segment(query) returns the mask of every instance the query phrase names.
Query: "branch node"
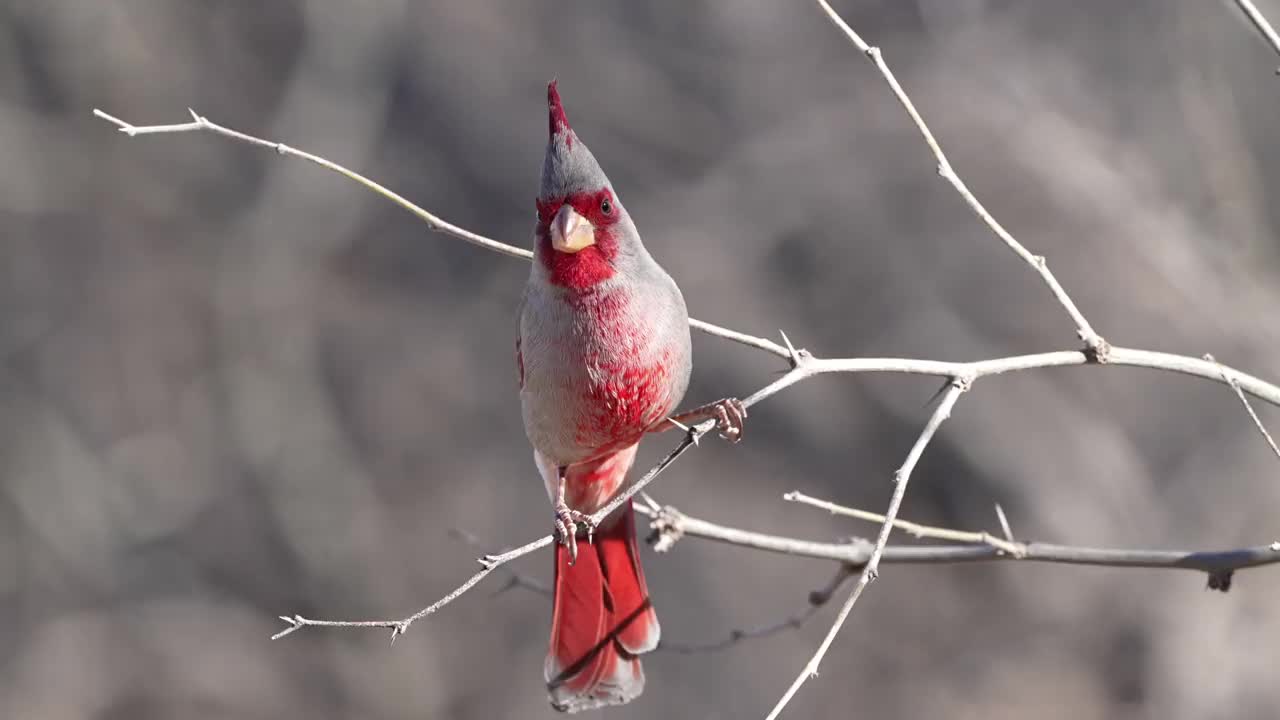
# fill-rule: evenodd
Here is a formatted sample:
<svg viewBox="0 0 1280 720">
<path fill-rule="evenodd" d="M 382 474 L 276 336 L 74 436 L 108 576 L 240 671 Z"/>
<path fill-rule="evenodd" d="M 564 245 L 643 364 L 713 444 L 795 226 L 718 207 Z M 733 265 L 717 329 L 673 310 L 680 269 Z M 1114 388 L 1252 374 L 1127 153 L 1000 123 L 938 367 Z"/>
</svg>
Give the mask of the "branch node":
<svg viewBox="0 0 1280 720">
<path fill-rule="evenodd" d="M 664 553 L 670 550 L 683 536 L 684 532 L 682 520 L 683 516 L 677 509 L 671 506 L 665 506 L 653 516 L 650 522 L 651 533 L 646 540 L 652 545 L 655 552 Z"/>
<path fill-rule="evenodd" d="M 1110 362 L 1112 348 L 1110 343 L 1104 338 L 1098 335 L 1086 336 L 1083 331 L 1077 333 L 1086 344 L 1086 346 L 1083 351 L 1086 357 L 1086 361 L 1090 364 L 1104 365 Z"/>
<path fill-rule="evenodd" d="M 882 60 L 882 54 L 881 49 L 877 46 L 870 46 L 865 51 L 865 53 L 870 60 L 878 65 Z"/>
<path fill-rule="evenodd" d="M 1227 593 L 1231 588 L 1234 573 L 1233 569 L 1210 571 L 1208 574 L 1207 589 L 1214 590 Z"/>
<path fill-rule="evenodd" d="M 477 558 L 477 562 L 486 570 L 491 570 L 498 565 L 498 557 L 491 554 L 487 554 Z"/>
</svg>

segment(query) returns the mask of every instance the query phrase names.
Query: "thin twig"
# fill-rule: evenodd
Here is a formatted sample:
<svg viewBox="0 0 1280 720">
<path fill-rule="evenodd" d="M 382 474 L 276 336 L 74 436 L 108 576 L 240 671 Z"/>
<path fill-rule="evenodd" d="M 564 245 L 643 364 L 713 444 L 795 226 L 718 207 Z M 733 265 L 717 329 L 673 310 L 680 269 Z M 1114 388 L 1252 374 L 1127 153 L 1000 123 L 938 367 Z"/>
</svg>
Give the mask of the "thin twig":
<svg viewBox="0 0 1280 720">
<path fill-rule="evenodd" d="M 1003 227 L 986 209 L 956 172 L 942 150 L 940 145 L 885 61 L 879 48 L 871 46 L 841 18 L 826 0 L 816 0 L 828 17 L 869 60 L 877 69 L 911 119 L 936 159 L 938 175 L 949 182 L 970 208 L 1004 244 L 1037 272 L 1075 324 L 1079 338 L 1084 342 L 1095 362 L 1106 362 L 1108 344 L 1093 328 L 1048 267 L 1046 257 L 1032 254 Z"/>
<path fill-rule="evenodd" d="M 878 567 L 903 498 L 911 473 L 940 425 L 948 418 L 960 395 L 970 387 L 972 378 L 956 378 L 941 400 L 908 454 L 903 464 L 895 473 L 895 488 L 876 542 L 855 586 L 817 650 L 769 714 L 766 720 L 775 720 L 806 680 L 816 676 L 821 662 L 863 591 L 877 577 Z"/>
<path fill-rule="evenodd" d="M 1280 37 L 1265 17 L 1250 0 L 1235 0 L 1236 4 L 1251 22 L 1276 53 L 1280 56 Z M 1277 74 L 1280 74 L 1280 69 L 1276 69 Z"/>
<path fill-rule="evenodd" d="M 1280 459 L 1280 448 L 1270 434 L 1255 411 L 1242 390 L 1238 381 L 1233 377 L 1227 375 L 1224 368 L 1221 373 L 1224 380 L 1228 383 L 1239 399 L 1258 430 L 1268 444 L 1275 455 Z M 1217 364 L 1217 362 L 1211 354 L 1205 354 L 1204 360 Z"/>
<path fill-rule="evenodd" d="M 392 642 L 405 633 L 413 623 L 443 608 L 464 594 L 494 570 L 508 562 L 552 543 L 553 537 L 549 535 L 509 551 L 496 555 L 486 555 L 478 560 L 483 568 L 461 585 L 434 603 L 405 618 L 394 620 L 382 620 L 342 621 L 309 619 L 300 615 L 278 616 L 291 626 L 272 636 L 273 640 L 282 638 L 304 627 L 315 626 L 353 628 L 380 628 L 392 630 Z"/>
<path fill-rule="evenodd" d="M 891 525 L 917 538 L 926 538 L 965 543 L 985 544 L 1012 555 L 1018 555 L 1024 550 L 1011 540 L 1002 540 L 985 531 L 977 532 L 958 530 L 925 525 L 901 519 L 895 519 Z M 784 494 L 784 500 L 817 507 L 836 515 L 840 515 L 883 524 L 886 519 L 884 515 L 855 508 L 846 507 L 826 500 L 812 497 L 798 491 L 792 491 Z"/>
<path fill-rule="evenodd" d="M 93 114 L 116 125 L 121 132 L 131 137 L 152 134 L 199 132 L 205 131 L 275 151 L 279 154 L 305 160 L 350 179 L 407 210 L 426 223 L 429 229 L 504 255 L 529 260 L 533 257 L 532 251 L 500 242 L 449 223 L 386 187 L 358 173 L 325 158 L 284 144 L 263 139 L 218 124 L 188 108 L 194 121 L 188 123 L 144 126 L 136 126 L 95 108 Z M 707 334 L 731 340 L 786 358 L 788 354 L 786 349 L 768 340 L 751 336 L 701 320 L 690 319 L 690 326 Z"/>
</svg>

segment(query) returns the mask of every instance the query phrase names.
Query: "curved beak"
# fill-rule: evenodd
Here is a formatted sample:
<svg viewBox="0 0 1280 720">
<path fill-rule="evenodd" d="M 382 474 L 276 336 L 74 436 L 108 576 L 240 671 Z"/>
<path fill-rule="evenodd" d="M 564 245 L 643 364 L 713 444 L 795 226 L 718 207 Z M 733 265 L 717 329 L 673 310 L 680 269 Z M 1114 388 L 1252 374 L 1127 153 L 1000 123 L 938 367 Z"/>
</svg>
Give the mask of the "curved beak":
<svg viewBox="0 0 1280 720">
<path fill-rule="evenodd" d="M 595 243 L 594 228 L 588 220 L 576 212 L 569 204 L 564 203 L 551 222 L 550 229 L 552 247 L 558 251 L 568 253 L 576 253 Z"/>
</svg>

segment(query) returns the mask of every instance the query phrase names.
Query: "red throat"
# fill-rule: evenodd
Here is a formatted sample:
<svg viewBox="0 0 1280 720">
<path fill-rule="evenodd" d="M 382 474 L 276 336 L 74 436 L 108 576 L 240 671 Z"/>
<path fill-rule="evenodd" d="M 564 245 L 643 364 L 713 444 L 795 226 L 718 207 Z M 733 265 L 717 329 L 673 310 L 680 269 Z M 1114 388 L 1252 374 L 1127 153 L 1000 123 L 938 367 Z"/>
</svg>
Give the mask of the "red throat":
<svg viewBox="0 0 1280 720">
<path fill-rule="evenodd" d="M 613 262 L 619 246 L 613 230 L 621 211 L 609 188 L 594 192 L 579 192 L 562 199 L 536 200 L 538 219 L 536 234 L 540 260 L 548 272 L 549 283 L 560 287 L 577 290 L 586 290 L 612 277 L 615 273 Z M 558 252 L 551 244 L 550 221 L 565 203 L 569 205 L 592 224 L 595 232 L 595 243 L 575 253 Z M 601 202 L 607 198 L 614 203 L 610 216 L 601 211 Z"/>
</svg>

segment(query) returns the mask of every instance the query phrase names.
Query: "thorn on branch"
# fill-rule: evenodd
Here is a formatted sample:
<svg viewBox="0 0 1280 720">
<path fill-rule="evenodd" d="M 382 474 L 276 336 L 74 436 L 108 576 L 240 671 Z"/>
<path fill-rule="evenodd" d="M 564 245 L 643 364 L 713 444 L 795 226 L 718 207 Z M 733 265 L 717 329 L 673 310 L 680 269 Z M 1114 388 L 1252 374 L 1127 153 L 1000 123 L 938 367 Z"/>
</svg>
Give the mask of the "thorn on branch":
<svg viewBox="0 0 1280 720">
<path fill-rule="evenodd" d="M 784 331 L 780 329 L 779 332 L 790 355 L 789 359 L 792 369 L 798 368 L 809 355 L 807 351 L 802 349 L 798 350 L 793 345 Z"/>
<path fill-rule="evenodd" d="M 271 640 L 276 640 L 284 637 L 302 628 L 303 626 L 303 619 L 299 616 L 288 616 L 282 615 L 278 618 L 291 625 L 286 629 L 281 631 L 271 636 Z"/>
<path fill-rule="evenodd" d="M 1006 541 L 1012 544 L 1016 543 L 1011 527 L 1003 510 L 998 501 L 995 505 L 995 510 L 1003 532 Z"/>
<path fill-rule="evenodd" d="M 1230 591 L 1234 574 L 1234 570 L 1217 570 L 1208 573 L 1207 589 L 1219 591 L 1225 593 Z"/>
</svg>

